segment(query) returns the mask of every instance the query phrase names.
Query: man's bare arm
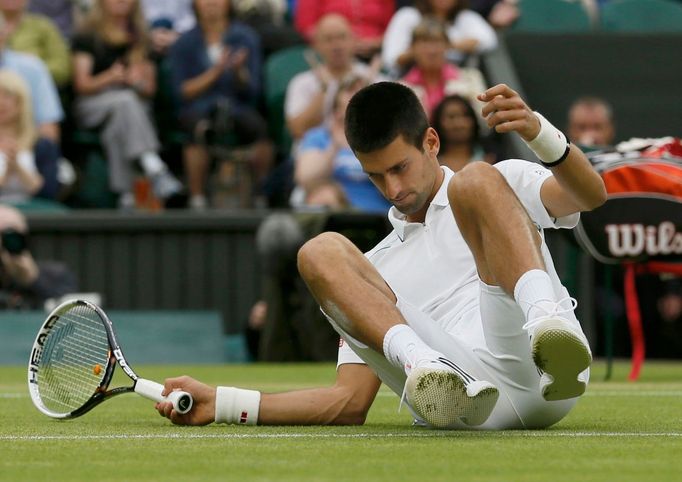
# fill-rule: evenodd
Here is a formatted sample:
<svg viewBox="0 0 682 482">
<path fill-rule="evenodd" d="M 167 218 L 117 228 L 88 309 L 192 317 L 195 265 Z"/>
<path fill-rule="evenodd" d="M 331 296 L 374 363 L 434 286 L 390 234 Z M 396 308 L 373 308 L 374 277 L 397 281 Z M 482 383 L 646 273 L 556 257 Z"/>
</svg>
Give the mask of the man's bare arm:
<svg viewBox="0 0 682 482">
<path fill-rule="evenodd" d="M 368 366 L 360 364 L 344 364 L 338 368 L 336 381 L 333 386 L 272 394 L 261 394 L 258 422 L 261 425 L 358 425 L 363 423 L 381 384 L 380 380 Z M 170 393 L 173 389 L 182 389 L 192 394 L 194 398 L 194 406 L 188 414 L 181 415 L 174 411 L 171 402 L 157 403 L 156 407 L 160 415 L 167 417 L 175 424 L 184 425 L 205 425 L 214 421 L 216 389 L 188 377 L 181 377 L 166 380 L 164 394 Z"/>
<path fill-rule="evenodd" d="M 262 394 L 259 421 L 260 425 L 359 425 L 363 424 L 381 383 L 379 379 L 367 365 L 359 364 L 344 364 L 339 367 L 335 384 L 331 387 L 272 394 Z"/>
<path fill-rule="evenodd" d="M 541 198 L 549 214 L 554 217 L 562 217 L 576 212 L 594 209 L 606 201 L 606 191 L 602 179 L 592 167 L 582 151 L 571 143 L 568 155 L 564 161 L 551 168 L 554 175 L 543 184 L 541 191 Z M 540 120 L 515 91 L 503 84 L 498 84 L 477 97 L 486 103 L 482 110 L 482 114 L 490 127 L 501 133 L 516 132 L 527 142 L 534 141 L 540 132 Z"/>
</svg>

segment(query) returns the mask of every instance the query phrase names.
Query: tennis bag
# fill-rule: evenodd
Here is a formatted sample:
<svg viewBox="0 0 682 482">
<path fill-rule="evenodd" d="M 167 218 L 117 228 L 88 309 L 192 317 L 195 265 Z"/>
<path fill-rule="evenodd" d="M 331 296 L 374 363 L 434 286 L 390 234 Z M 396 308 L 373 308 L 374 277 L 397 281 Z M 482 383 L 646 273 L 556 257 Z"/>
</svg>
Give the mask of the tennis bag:
<svg viewBox="0 0 682 482">
<path fill-rule="evenodd" d="M 653 157 L 661 153 L 650 149 L 641 153 L 597 155 L 591 159 L 595 168 L 604 180 L 608 195 L 607 202 L 595 210 L 581 214 L 581 221 L 574 231 L 579 243 L 597 260 L 604 263 L 640 262 L 651 261 L 682 262 L 682 158 L 665 153 L 666 157 Z"/>
</svg>

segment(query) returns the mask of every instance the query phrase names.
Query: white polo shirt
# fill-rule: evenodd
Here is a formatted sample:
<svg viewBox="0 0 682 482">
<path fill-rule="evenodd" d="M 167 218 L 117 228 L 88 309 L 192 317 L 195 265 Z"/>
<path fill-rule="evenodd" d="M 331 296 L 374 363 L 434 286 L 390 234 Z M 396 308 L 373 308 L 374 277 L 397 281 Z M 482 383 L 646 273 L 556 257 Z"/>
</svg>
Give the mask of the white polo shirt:
<svg viewBox="0 0 682 482">
<path fill-rule="evenodd" d="M 393 206 L 389 211 L 388 216 L 394 230 L 366 255 L 397 296 L 428 315 L 448 332 L 454 334 L 468 331 L 467 322 L 481 323 L 478 316 L 463 316 L 478 308 L 479 298 L 479 281 L 473 256 L 460 231 L 449 205 L 447 187 L 451 178 L 456 174 L 446 166 L 441 166 L 445 174 L 443 182 L 427 210 L 425 222 L 407 222 L 404 215 Z M 538 228 L 573 228 L 579 220 L 579 213 L 558 219 L 550 217 L 543 204 L 540 195 L 541 185 L 552 175 L 551 171 L 537 164 L 521 160 L 511 159 L 494 165 L 504 176 Z M 339 363 L 364 363 L 345 342 L 339 348 Z M 548 274 L 561 285 L 553 266 L 547 266 Z M 471 335 L 479 337 L 481 330 L 474 329 Z"/>
</svg>

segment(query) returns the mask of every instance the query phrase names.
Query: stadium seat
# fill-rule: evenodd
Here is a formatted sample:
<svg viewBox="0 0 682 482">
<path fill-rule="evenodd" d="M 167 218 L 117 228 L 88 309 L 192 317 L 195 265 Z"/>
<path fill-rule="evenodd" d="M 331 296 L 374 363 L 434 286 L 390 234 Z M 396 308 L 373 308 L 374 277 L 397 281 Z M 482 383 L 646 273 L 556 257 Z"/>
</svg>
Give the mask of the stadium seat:
<svg viewBox="0 0 682 482">
<path fill-rule="evenodd" d="M 618 0 L 607 3 L 601 10 L 601 28 L 606 31 L 631 32 L 682 32 L 682 3 L 666 0 Z"/>
<path fill-rule="evenodd" d="M 294 46 L 272 54 L 267 60 L 265 64 L 265 99 L 268 116 L 268 123 L 271 136 L 277 146 L 280 153 L 287 154 L 291 144 L 291 138 L 285 126 L 284 103 L 286 91 L 289 81 L 297 74 L 310 68 L 304 57 L 305 46 Z"/>
<path fill-rule="evenodd" d="M 511 27 L 511 31 L 528 32 L 579 32 L 591 30 L 591 21 L 586 11 L 580 3 L 574 3 L 563 0 L 521 0 L 519 4 L 521 15 Z"/>
</svg>

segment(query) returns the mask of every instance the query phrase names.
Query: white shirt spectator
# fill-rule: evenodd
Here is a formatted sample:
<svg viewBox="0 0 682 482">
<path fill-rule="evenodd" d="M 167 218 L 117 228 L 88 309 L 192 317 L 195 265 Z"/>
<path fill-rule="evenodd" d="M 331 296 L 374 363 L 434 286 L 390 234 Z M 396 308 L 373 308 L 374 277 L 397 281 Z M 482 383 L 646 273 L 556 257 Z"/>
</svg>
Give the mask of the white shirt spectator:
<svg viewBox="0 0 682 482">
<path fill-rule="evenodd" d="M 313 70 L 308 70 L 298 74 L 292 78 L 287 87 L 284 110 L 287 118 L 295 117 L 305 110 L 313 97 L 321 91 L 322 87 L 318 79 Z M 326 120 L 332 109 L 333 100 L 339 85 L 338 80 L 331 80 L 328 86 L 325 97 L 324 106 L 324 116 Z M 352 68 L 351 75 L 359 77 L 366 77 L 370 76 L 371 69 L 365 64 L 360 62 L 355 62 Z M 381 79 L 369 79 L 373 82 Z"/>
<path fill-rule="evenodd" d="M 28 192 L 16 173 L 6 177 L 4 184 L 0 188 L 0 202 L 19 203 L 28 201 L 33 197 L 33 193 Z M 16 155 L 17 164 L 25 171 L 31 174 L 35 175 L 39 174 L 36 166 L 33 152 L 26 150 L 21 150 Z M 0 151 L 0 179 L 6 175 L 7 167 L 7 160 L 5 154 Z"/>
<path fill-rule="evenodd" d="M 412 41 L 412 32 L 422 19 L 422 14 L 415 7 L 403 7 L 397 11 L 391 20 L 385 33 L 382 48 L 382 60 L 385 67 L 394 72 L 398 72 L 397 60 L 400 55 L 409 49 Z M 448 38 L 452 42 L 470 38 L 478 40 L 477 53 L 482 53 L 493 49 L 498 45 L 497 36 L 493 28 L 477 13 L 471 10 L 466 9 L 459 12 L 453 23 L 447 25 Z M 462 53 L 451 49 L 448 53 L 448 60 L 458 64 L 464 57 Z"/>
</svg>

